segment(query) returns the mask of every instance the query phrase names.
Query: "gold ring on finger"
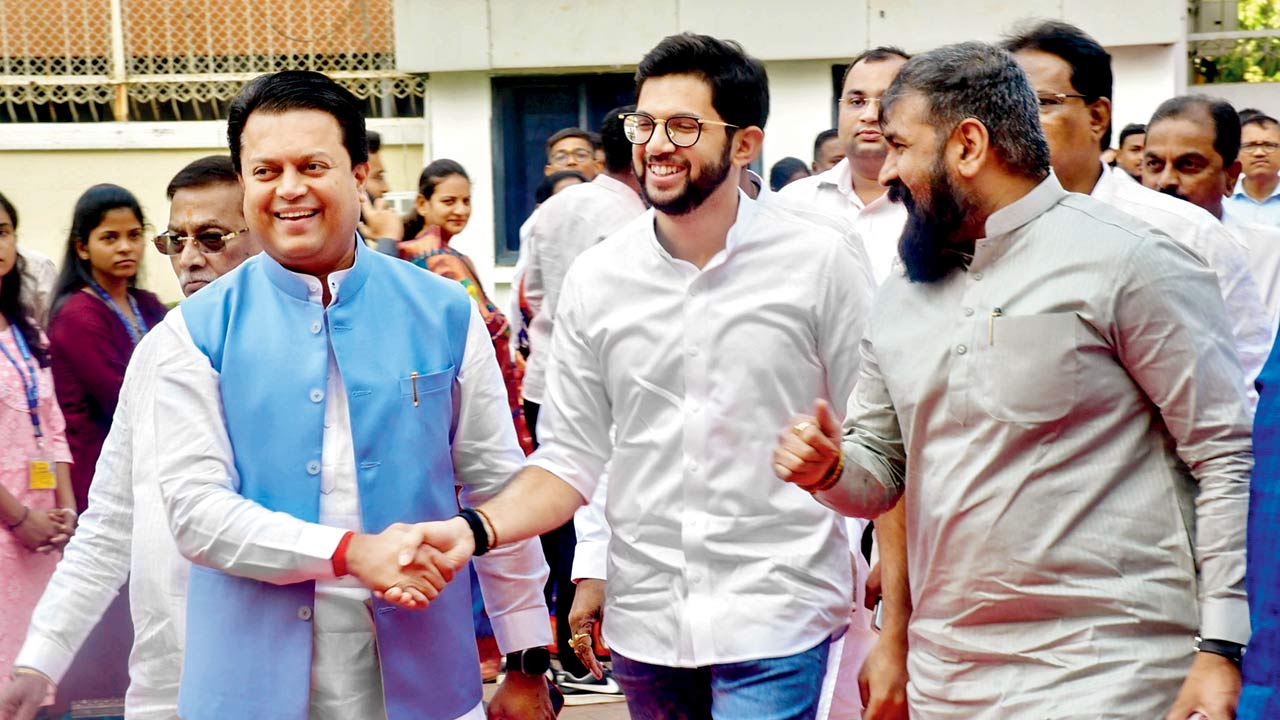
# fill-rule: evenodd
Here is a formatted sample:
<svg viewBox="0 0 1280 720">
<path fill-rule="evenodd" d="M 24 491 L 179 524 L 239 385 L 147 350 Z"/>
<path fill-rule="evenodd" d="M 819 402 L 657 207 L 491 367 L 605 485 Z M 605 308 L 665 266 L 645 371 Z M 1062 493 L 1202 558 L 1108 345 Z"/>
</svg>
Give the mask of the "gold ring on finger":
<svg viewBox="0 0 1280 720">
<path fill-rule="evenodd" d="M 798 435 L 802 435 L 808 428 L 813 426 L 813 423 L 807 421 L 803 421 L 793 425 L 792 430 Z"/>
</svg>

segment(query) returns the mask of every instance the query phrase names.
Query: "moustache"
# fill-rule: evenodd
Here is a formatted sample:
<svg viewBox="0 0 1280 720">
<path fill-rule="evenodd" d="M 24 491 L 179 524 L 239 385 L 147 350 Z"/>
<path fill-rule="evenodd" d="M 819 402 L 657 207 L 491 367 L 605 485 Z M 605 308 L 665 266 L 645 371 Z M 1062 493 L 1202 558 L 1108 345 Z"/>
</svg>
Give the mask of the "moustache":
<svg viewBox="0 0 1280 720">
<path fill-rule="evenodd" d="M 1157 191 L 1163 194 L 1185 201 L 1190 202 L 1189 198 L 1180 193 L 1176 188 L 1162 188 Z"/>
</svg>

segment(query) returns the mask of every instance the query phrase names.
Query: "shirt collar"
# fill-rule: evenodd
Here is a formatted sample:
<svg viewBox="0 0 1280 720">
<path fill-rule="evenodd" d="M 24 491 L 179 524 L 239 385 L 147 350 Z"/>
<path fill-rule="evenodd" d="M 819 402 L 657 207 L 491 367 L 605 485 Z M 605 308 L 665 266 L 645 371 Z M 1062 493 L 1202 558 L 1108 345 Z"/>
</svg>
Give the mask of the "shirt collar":
<svg viewBox="0 0 1280 720">
<path fill-rule="evenodd" d="M 298 299 L 317 304 L 322 303 L 323 287 L 319 279 L 309 274 L 295 272 L 284 267 L 265 253 L 261 253 L 267 276 L 275 286 L 287 294 Z M 349 268 L 332 272 L 328 275 L 331 297 L 330 306 L 338 302 L 340 288 L 345 287 L 344 297 L 351 297 L 361 288 L 368 276 L 369 261 L 361 262 L 361 255 L 371 252 L 357 233 L 352 235 L 356 250 L 353 265 Z"/>
<path fill-rule="evenodd" d="M 605 173 L 601 172 L 591 181 L 610 191 L 630 198 L 634 198 L 642 202 L 638 193 L 629 186 Z"/>
<path fill-rule="evenodd" d="M 1024 196 L 997 211 L 988 217 L 985 228 L 987 238 L 993 238 L 1008 234 L 1032 221 L 1058 203 L 1068 194 L 1062 187 L 1055 174 L 1051 170 L 1049 175 L 1039 184 Z"/>
<path fill-rule="evenodd" d="M 865 205 L 853 187 L 851 164 L 848 158 L 844 158 L 831 168 L 817 176 L 819 185 L 828 185 L 833 187 L 843 196 L 858 209 L 863 209 Z"/>
<path fill-rule="evenodd" d="M 1246 198 L 1252 200 L 1252 196 L 1248 196 L 1244 188 L 1244 181 L 1245 177 L 1242 173 L 1238 179 L 1232 194 L 1232 198 Z M 1279 196 L 1280 196 L 1280 183 L 1273 190 L 1271 194 L 1264 200 Z"/>
<path fill-rule="evenodd" d="M 699 272 L 704 272 L 724 262 L 725 258 L 740 244 L 756 212 L 758 201 L 750 198 L 742 189 L 738 188 L 739 203 L 734 223 L 729 230 L 726 237 L 725 248 L 712 257 Z M 656 234 L 656 210 L 649 208 L 648 213 L 654 218 L 646 223 L 652 244 L 662 258 L 669 262 L 676 262 L 675 258 L 666 250 L 658 240 Z"/>
</svg>

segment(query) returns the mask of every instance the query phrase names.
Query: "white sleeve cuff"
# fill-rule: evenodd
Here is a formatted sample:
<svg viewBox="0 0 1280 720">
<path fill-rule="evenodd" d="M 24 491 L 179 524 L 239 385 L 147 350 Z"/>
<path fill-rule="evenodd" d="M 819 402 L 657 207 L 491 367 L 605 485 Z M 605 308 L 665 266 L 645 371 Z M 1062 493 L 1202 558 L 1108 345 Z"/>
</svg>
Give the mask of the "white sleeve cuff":
<svg viewBox="0 0 1280 720">
<path fill-rule="evenodd" d="M 510 612 L 498 617 L 490 618 L 499 649 L 504 654 L 529 648 L 549 646 L 554 642 L 547 610 L 543 605 Z"/>
<path fill-rule="evenodd" d="M 1247 645 L 1251 635 L 1251 623 L 1247 601 L 1243 599 L 1207 599 L 1202 602 L 1200 637 L 1207 639 L 1223 640 Z"/>
<path fill-rule="evenodd" d="M 75 657 L 75 653 L 59 644 L 55 641 L 32 632 L 28 636 L 14 662 L 14 667 L 25 667 L 41 672 L 56 684 L 60 683 Z"/>
<path fill-rule="evenodd" d="M 606 580 L 607 556 L 608 547 L 606 542 L 591 540 L 584 540 L 577 542 L 571 574 L 571 579 L 575 583 L 585 579 L 591 579 Z"/>
<path fill-rule="evenodd" d="M 298 569 L 300 574 L 320 580 L 334 579 L 335 575 L 332 564 L 333 556 L 339 544 L 348 531 L 340 528 L 308 523 L 303 526 L 297 541 L 297 552 L 307 559 L 302 561 Z"/>
</svg>

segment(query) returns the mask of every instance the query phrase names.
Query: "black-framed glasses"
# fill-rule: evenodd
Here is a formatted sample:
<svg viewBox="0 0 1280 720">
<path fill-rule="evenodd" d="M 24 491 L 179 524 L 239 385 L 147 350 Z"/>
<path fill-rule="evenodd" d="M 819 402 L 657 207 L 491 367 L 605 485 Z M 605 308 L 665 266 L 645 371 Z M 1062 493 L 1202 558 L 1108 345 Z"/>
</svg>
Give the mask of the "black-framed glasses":
<svg viewBox="0 0 1280 720">
<path fill-rule="evenodd" d="M 1066 103 L 1067 99 L 1078 98 L 1088 102 L 1090 97 L 1081 94 L 1061 93 L 1038 93 L 1038 102 L 1041 109 L 1058 107 Z"/>
<path fill-rule="evenodd" d="M 643 145 L 648 143 L 659 124 L 663 125 L 668 138 L 676 147 L 690 147 L 699 140 L 704 124 L 739 129 L 738 125 L 688 116 L 675 116 L 664 119 L 655 118 L 645 113 L 633 112 L 618 115 L 623 121 L 624 134 L 632 144 Z"/>
<path fill-rule="evenodd" d="M 1265 155 L 1269 155 L 1273 154 L 1280 149 L 1280 143 L 1270 142 L 1253 142 L 1243 143 L 1241 146 L 1242 153 L 1260 152 Z"/>
<path fill-rule="evenodd" d="M 217 254 L 223 251 L 227 242 L 239 235 L 249 230 L 245 228 L 240 230 L 224 234 L 212 230 L 199 233 L 193 236 L 185 235 L 172 231 L 165 231 L 154 238 L 154 243 L 157 250 L 164 255 L 178 255 L 182 253 L 187 241 L 193 241 L 202 254 Z"/>
<path fill-rule="evenodd" d="M 851 95 L 840 99 L 841 104 L 848 107 L 854 111 L 861 112 L 869 106 L 875 104 L 878 108 L 881 104 L 881 98 L 862 95 Z"/>
</svg>

